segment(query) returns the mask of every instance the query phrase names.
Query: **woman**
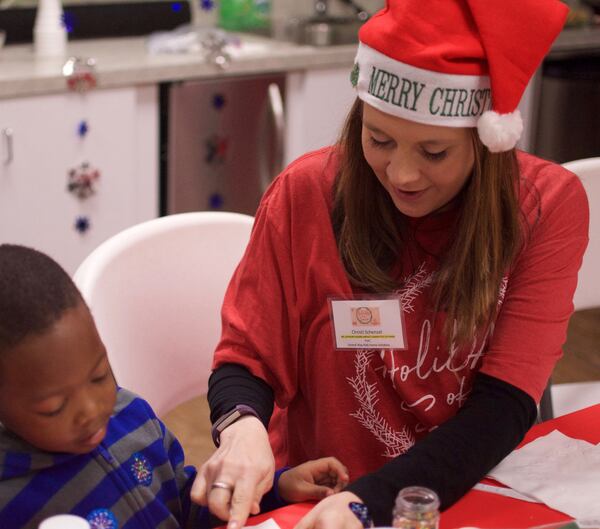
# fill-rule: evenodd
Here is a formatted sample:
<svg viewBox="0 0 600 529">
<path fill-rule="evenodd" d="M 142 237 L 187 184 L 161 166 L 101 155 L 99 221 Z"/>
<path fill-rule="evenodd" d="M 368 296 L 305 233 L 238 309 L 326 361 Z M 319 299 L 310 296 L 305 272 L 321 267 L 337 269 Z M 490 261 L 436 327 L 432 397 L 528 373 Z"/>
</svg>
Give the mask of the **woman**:
<svg viewBox="0 0 600 529">
<path fill-rule="evenodd" d="M 249 247 L 228 289 L 223 308 L 223 336 L 217 348 L 209 393 L 218 451 L 202 469 L 191 495 L 235 528 L 241 526 L 269 485 L 274 463 L 266 431 L 274 400 L 277 408 L 270 425 L 270 441 L 279 465 L 333 454 L 348 466 L 352 482 L 345 490 L 320 502 L 299 524 L 300 529 L 334 526 L 361 527 L 355 503 L 365 503 L 376 525 L 389 525 L 395 496 L 403 486 L 425 485 L 439 493 L 443 509 L 458 499 L 518 444 L 535 419 L 537 405 L 564 342 L 578 271 L 587 242 L 588 215 L 585 194 L 576 177 L 559 166 L 514 150 L 522 125 L 516 108 L 526 85 L 564 23 L 567 8 L 556 0 L 466 1 L 395 0 L 363 26 L 353 77 L 358 96 L 338 146 L 302 156 L 281 174 L 262 199 Z"/>
</svg>

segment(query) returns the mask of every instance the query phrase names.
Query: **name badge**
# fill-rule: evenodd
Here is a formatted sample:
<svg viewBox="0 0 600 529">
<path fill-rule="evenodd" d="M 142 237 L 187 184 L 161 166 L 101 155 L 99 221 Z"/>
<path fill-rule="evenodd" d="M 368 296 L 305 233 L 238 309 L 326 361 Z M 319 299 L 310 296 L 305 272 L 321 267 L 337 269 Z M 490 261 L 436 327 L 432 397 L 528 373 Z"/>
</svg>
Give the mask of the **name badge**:
<svg viewBox="0 0 600 529">
<path fill-rule="evenodd" d="M 399 297 L 394 296 L 387 299 L 360 299 L 344 300 L 330 299 L 330 312 L 333 329 L 335 349 L 407 349 L 402 309 Z"/>
</svg>

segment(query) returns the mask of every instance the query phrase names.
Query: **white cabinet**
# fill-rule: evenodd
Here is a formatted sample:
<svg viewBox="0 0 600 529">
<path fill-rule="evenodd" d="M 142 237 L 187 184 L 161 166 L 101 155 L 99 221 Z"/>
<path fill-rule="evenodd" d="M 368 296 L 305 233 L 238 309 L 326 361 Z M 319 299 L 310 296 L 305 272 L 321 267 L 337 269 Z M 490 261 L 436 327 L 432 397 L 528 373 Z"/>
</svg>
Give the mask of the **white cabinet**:
<svg viewBox="0 0 600 529">
<path fill-rule="evenodd" d="M 305 70 L 288 74 L 286 85 L 286 127 L 285 162 L 288 163 L 304 153 L 336 142 L 346 117 L 356 97 L 356 93 L 350 82 L 350 75 L 352 68 L 352 63 L 334 68 Z"/>
<path fill-rule="evenodd" d="M 47 253 L 72 273 L 89 252 L 108 237 L 129 226 L 158 215 L 158 106 L 156 86 L 95 90 L 85 93 L 66 93 L 0 100 L 0 241 L 29 245 Z M 70 170 L 80 170 L 85 162 L 98 171 L 99 177 L 94 184 L 95 193 L 86 198 L 79 198 L 68 190 Z M 87 128 L 87 133 L 80 135 L 80 127 Z"/>
</svg>

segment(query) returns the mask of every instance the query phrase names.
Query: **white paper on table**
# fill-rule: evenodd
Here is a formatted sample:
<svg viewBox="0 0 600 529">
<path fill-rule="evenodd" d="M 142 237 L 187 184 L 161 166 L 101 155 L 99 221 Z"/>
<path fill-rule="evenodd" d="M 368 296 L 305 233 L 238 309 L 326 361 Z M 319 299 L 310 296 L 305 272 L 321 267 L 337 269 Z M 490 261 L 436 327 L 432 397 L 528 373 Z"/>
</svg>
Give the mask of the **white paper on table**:
<svg viewBox="0 0 600 529">
<path fill-rule="evenodd" d="M 517 499 L 524 501 L 535 503 L 543 503 L 539 500 L 531 496 L 521 493 L 510 488 L 496 486 L 482 483 L 477 483 L 473 488 L 473 489 Z"/>
<path fill-rule="evenodd" d="M 571 438 L 555 430 L 548 435 L 541 437 L 514 451 L 487 475 L 523 494 L 535 497 L 548 506 L 575 518 L 581 519 L 600 518 L 600 447 L 586 441 Z"/>
<path fill-rule="evenodd" d="M 596 529 L 600 528 L 600 519 L 595 519 L 587 518 L 589 519 L 576 520 L 576 521 L 578 525 L 581 529 Z"/>
<path fill-rule="evenodd" d="M 251 526 L 244 526 L 244 528 L 243 529 L 281 529 L 279 525 L 277 524 L 273 518 L 270 518 L 261 523 Z"/>
</svg>

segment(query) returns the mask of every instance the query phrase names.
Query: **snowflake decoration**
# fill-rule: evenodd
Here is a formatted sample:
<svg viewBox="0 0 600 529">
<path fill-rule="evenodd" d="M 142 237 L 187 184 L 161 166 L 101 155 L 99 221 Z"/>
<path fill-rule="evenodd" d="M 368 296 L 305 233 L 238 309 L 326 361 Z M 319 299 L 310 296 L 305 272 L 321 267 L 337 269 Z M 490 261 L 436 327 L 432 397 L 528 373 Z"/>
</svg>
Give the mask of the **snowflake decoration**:
<svg viewBox="0 0 600 529">
<path fill-rule="evenodd" d="M 85 216 L 78 216 L 76 219 L 75 224 L 75 228 L 78 232 L 82 234 L 86 233 L 89 229 L 91 224 L 89 218 Z"/>
<path fill-rule="evenodd" d="M 211 11 L 215 6 L 215 2 L 212 0 L 200 0 L 200 8 L 205 11 Z"/>
<path fill-rule="evenodd" d="M 224 95 L 219 93 L 214 95 L 212 100 L 212 104 L 215 109 L 220 110 L 226 105 L 226 100 Z"/>
<path fill-rule="evenodd" d="M 133 462 L 130 468 L 134 478 L 140 485 L 149 486 L 152 481 L 152 466 L 146 457 L 140 453 L 136 453 L 133 457 Z"/>
<path fill-rule="evenodd" d="M 77 132 L 79 136 L 83 138 L 85 136 L 86 136 L 89 130 L 89 126 L 85 120 L 83 120 L 79 123 L 78 127 Z"/>
<path fill-rule="evenodd" d="M 213 193 L 210 197 L 209 201 L 210 207 L 211 209 L 216 210 L 220 209 L 223 207 L 224 201 L 222 196 L 218 193 Z"/>
<path fill-rule="evenodd" d="M 171 7 L 172 11 L 177 12 L 181 11 L 182 7 L 182 4 L 179 2 L 173 2 L 171 5 Z"/>
<path fill-rule="evenodd" d="M 207 164 L 224 163 L 228 151 L 229 141 L 228 137 L 222 137 L 216 134 L 214 134 L 205 140 L 205 150 L 206 148 L 205 160 Z"/>
<path fill-rule="evenodd" d="M 69 170 L 68 177 L 67 190 L 78 198 L 83 200 L 95 194 L 96 190 L 96 184 L 100 177 L 100 172 L 96 169 L 90 166 L 89 162 L 83 162 L 78 166 Z"/>
<path fill-rule="evenodd" d="M 116 518 L 110 510 L 106 509 L 95 509 L 88 514 L 87 519 L 90 525 L 91 529 L 118 529 L 118 523 Z"/>
</svg>

